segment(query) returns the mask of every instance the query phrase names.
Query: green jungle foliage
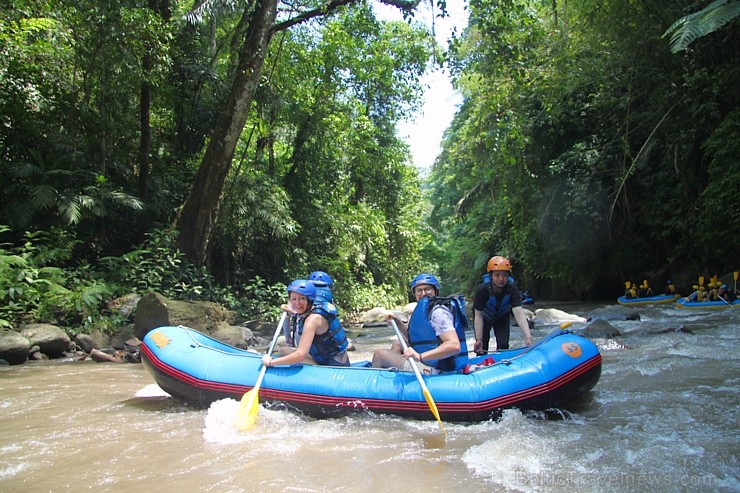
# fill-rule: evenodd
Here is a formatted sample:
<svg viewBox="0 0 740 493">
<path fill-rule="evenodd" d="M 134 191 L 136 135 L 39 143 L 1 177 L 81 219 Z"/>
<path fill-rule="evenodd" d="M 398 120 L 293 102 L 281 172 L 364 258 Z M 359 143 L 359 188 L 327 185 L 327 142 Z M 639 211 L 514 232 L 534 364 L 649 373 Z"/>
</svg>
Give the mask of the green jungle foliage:
<svg viewBox="0 0 740 493">
<path fill-rule="evenodd" d="M 737 270 L 735 242 L 740 238 L 738 64 L 736 2 L 714 2 L 699 12 L 696 2 L 493 0 L 469 0 L 470 25 L 445 48 L 435 45 L 430 30 L 409 15 L 406 22 L 380 22 L 372 12 L 373 1 L 357 0 L 274 33 L 218 203 L 205 261 L 195 263 L 178 249 L 177 218 L 199 174 L 211 133 L 224 113 L 234 110 L 226 103 L 255 3 L 204 2 L 192 12 L 193 2 L 22 0 L 0 10 L 0 186 L 5 199 L 0 206 L 0 326 L 12 328 L 29 321 L 53 321 L 74 330 L 110 329 L 120 322 L 107 308 L 109 301 L 124 294 L 157 291 L 172 298 L 217 300 L 246 318 L 275 318 L 288 282 L 320 268 L 335 277 L 338 306 L 347 315 L 377 305 L 389 307 L 407 302 L 409 279 L 422 270 L 439 274 L 444 292 L 472 293 L 491 254 L 511 256 L 519 284 L 544 297 L 614 299 L 625 280 L 650 279 L 655 285 L 669 276 L 687 283 L 700 276 Z M 396 134 L 397 125 L 420 107 L 422 75 L 441 61 L 465 99 L 445 136 L 442 154 L 425 180 L 411 164 L 408 147 Z M 280 18 L 326 6 L 319 0 L 279 3 Z M 697 27 L 699 17 L 712 20 Z"/>
<path fill-rule="evenodd" d="M 603 299 L 622 294 L 623 281 L 650 279 L 656 287 L 670 278 L 679 279 L 685 293 L 700 275 L 726 274 L 738 269 L 736 240 L 740 237 L 738 118 L 738 30 L 732 22 L 673 55 L 664 33 L 671 24 L 697 7 L 694 2 L 569 1 L 565 2 L 471 0 L 469 29 L 453 43 L 450 63 L 465 101 L 446 134 L 442 151 L 430 175 L 432 211 L 430 223 L 441 235 L 439 263 L 444 277 L 453 280 L 457 289 L 470 293 L 482 274 L 486 260 L 497 253 L 512 258 L 518 285 L 546 297 Z"/>
</svg>

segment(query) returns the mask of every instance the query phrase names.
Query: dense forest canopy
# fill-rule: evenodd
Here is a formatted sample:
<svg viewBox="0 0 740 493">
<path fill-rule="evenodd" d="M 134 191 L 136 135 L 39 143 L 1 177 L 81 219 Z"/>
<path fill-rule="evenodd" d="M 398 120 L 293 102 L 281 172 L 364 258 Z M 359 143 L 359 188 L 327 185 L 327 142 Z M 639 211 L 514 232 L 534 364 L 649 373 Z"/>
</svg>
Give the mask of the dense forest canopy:
<svg viewBox="0 0 740 493">
<path fill-rule="evenodd" d="M 449 65 L 466 100 L 446 134 L 442 152 L 430 176 L 432 212 L 429 222 L 442 238 L 438 260 L 443 275 L 467 293 L 480 278 L 485 262 L 493 253 L 511 256 L 519 283 L 547 296 L 605 299 L 618 293 L 621 281 L 681 279 L 685 291 L 701 274 L 725 274 L 737 268 L 737 240 L 740 236 L 740 206 L 738 81 L 738 31 L 734 21 L 673 55 L 664 32 L 677 20 L 697 7 L 695 2 L 591 1 L 546 2 L 470 0 L 470 24 L 464 36 L 453 41 Z"/>
<path fill-rule="evenodd" d="M 415 19 L 418 8 L 444 15 L 445 1 L 377 0 L 403 10 L 406 21 L 378 21 L 371 0 L 218 2 L 22 0 L 0 10 L 0 184 L 6 199 L 0 209 L 0 292 L 4 305 L 0 325 L 13 327 L 21 321 L 61 318 L 64 311 L 91 325 L 104 318 L 104 301 L 127 292 L 158 290 L 177 297 L 214 299 L 253 316 L 273 313 L 289 281 L 320 268 L 335 277 L 340 307 L 349 311 L 404 302 L 410 277 L 425 269 L 440 275 L 444 290 L 471 294 L 491 254 L 511 256 L 519 283 L 547 297 L 608 299 L 619 294 L 623 280 L 648 278 L 656 283 L 670 276 L 687 284 L 700 275 L 723 274 L 736 269 L 740 203 L 737 18 L 725 10 L 738 2 L 696 6 L 696 2 L 604 1 L 470 0 L 468 27 L 445 47 L 435 44 L 431 27 Z M 421 75 L 432 69 L 448 72 L 465 99 L 445 136 L 442 153 L 424 180 L 410 163 L 409 148 L 397 135 L 398 124 L 418 109 L 422 98 Z M 692 14 L 702 7 L 719 20 L 701 32 L 692 28 Z M 695 37 L 674 36 L 690 30 Z"/>
</svg>

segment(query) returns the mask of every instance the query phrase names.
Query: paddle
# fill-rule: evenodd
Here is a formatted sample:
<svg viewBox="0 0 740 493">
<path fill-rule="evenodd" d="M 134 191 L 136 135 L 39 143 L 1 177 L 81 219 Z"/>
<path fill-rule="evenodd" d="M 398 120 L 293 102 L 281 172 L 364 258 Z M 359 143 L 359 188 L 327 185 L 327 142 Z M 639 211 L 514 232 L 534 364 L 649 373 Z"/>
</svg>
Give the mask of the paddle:
<svg viewBox="0 0 740 493">
<path fill-rule="evenodd" d="M 446 437 L 446 431 L 442 422 L 436 405 L 421 375 L 416 362 L 413 358 L 407 359 L 410 363 L 418 381 L 422 389 L 423 394 L 431 411 L 437 420 L 441 429 Z M 396 323 L 395 319 L 389 316 L 393 328 L 402 347 L 402 351 L 406 350 L 407 346 L 403 337 Z"/>
<path fill-rule="evenodd" d="M 734 293 L 738 292 L 737 291 L 737 282 L 739 273 L 740 272 L 736 271 L 734 273 L 733 271 L 734 285 Z"/>
<path fill-rule="evenodd" d="M 234 421 L 235 427 L 241 432 L 247 431 L 255 424 L 259 407 L 258 392 L 267 368 L 263 365 L 261 369 L 255 385 L 251 390 L 245 393 L 241 400 L 240 406 Z M 277 326 L 271 343 L 266 354 L 272 354 L 273 350 L 283 326 L 287 313 L 283 312 Z"/>
</svg>

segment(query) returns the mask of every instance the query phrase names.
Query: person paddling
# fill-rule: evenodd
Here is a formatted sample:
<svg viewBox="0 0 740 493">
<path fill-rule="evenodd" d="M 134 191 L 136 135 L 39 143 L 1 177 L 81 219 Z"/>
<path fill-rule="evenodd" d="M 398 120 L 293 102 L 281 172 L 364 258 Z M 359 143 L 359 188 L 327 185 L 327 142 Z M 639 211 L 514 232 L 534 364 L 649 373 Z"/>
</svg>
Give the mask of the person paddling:
<svg viewBox="0 0 740 493">
<path fill-rule="evenodd" d="M 396 317 L 394 318 L 408 344 L 407 348 L 403 351 L 400 341 L 395 341 L 390 349 L 383 348 L 375 351 L 372 360 L 372 366 L 376 368 L 397 368 L 406 371 L 413 371 L 409 358 L 419 362 L 422 372 L 430 374 L 462 371 L 468 363 L 467 349 L 464 328 L 467 324 L 467 319 L 462 323 L 455 323 L 462 320 L 464 313 L 453 313 L 454 300 L 438 299 L 440 288 L 439 282 L 434 275 L 423 273 L 416 276 L 411 283 L 411 291 L 418 302 L 407 324 Z"/>
<path fill-rule="evenodd" d="M 347 353 L 348 341 L 346 335 L 342 327 L 336 309 L 330 303 L 314 306 L 317 294 L 316 288 L 309 280 L 294 280 L 288 287 L 289 303 L 280 307 L 284 312 L 297 315 L 296 324 L 296 347 L 285 346 L 280 349 L 276 358 L 266 354 L 262 358 L 262 362 L 266 367 L 301 363 L 319 365 L 342 366 L 350 366 L 350 361 Z"/>
</svg>

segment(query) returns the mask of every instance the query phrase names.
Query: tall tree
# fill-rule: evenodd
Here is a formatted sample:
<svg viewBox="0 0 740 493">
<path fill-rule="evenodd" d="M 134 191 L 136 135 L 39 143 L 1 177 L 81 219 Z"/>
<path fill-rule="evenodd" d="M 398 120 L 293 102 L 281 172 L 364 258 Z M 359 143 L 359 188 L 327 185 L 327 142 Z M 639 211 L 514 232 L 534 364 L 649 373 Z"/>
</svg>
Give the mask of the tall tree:
<svg viewBox="0 0 740 493">
<path fill-rule="evenodd" d="M 246 26 L 243 42 L 239 44 L 235 75 L 223 110 L 212 133 L 189 195 L 179 212 L 176 223 L 179 233 L 178 246 L 191 259 L 201 264 L 206 262 L 210 242 L 217 219 L 220 199 L 224 188 L 224 184 L 232 163 L 236 147 L 261 80 L 263 65 L 271 39 L 275 33 L 306 21 L 331 14 L 341 7 L 356 3 L 362 0 L 334 0 L 326 2 L 310 2 L 304 7 L 313 5 L 317 8 L 310 8 L 287 20 L 275 23 L 279 0 L 256 0 L 247 4 L 240 24 Z M 410 12 L 418 6 L 420 0 L 411 1 L 397 0 L 380 0 L 384 3 Z"/>
</svg>

